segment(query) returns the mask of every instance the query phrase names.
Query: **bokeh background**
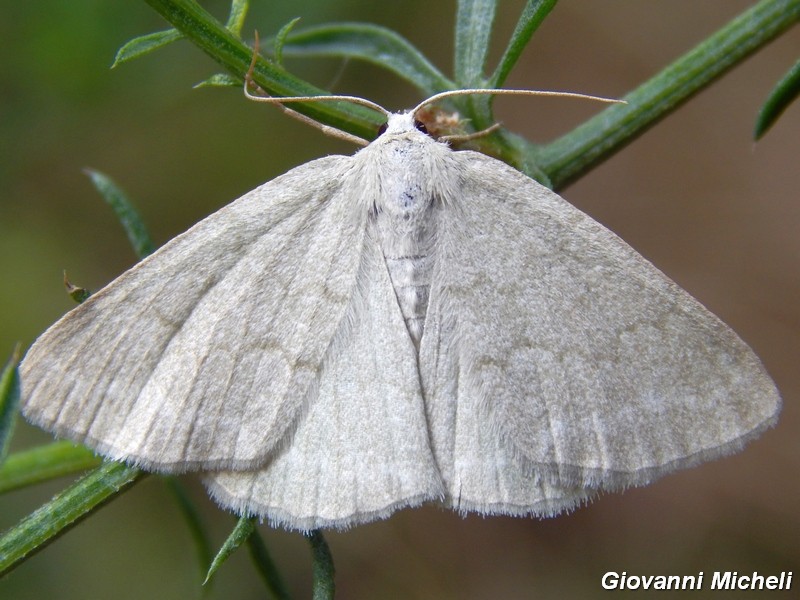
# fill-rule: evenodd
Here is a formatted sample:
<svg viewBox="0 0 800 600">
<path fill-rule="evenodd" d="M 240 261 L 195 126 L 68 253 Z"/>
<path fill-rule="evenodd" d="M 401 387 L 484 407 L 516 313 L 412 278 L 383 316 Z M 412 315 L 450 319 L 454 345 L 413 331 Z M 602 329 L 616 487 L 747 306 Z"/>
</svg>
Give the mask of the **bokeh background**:
<svg viewBox="0 0 800 600">
<path fill-rule="evenodd" d="M 604 497 L 570 515 L 551 520 L 466 517 L 432 507 L 402 511 L 386 521 L 327 536 L 336 562 L 340 598 L 590 598 L 607 595 L 599 584 L 605 571 L 684 575 L 725 570 L 772 573 L 800 571 L 799 464 L 800 250 L 800 105 L 793 106 L 760 144 L 752 143 L 755 114 L 772 86 L 800 55 L 800 32 L 794 29 L 752 58 L 561 194 L 621 236 L 730 324 L 760 354 L 786 401 L 780 424 L 738 455 L 667 477 L 654 485 Z M 0 350 L 6 357 L 18 340 L 25 345 L 73 305 L 60 286 L 63 268 L 74 282 L 97 290 L 136 261 L 122 231 L 81 170 L 89 166 L 112 175 L 136 201 L 159 244 L 258 184 L 312 158 L 354 150 L 290 120 L 271 107 L 246 102 L 236 90 L 191 89 L 217 67 L 186 41 L 110 71 L 115 50 L 131 37 L 166 27 L 146 3 L 93 0 L 20 2 L 0 1 Z M 189 534 L 171 496 L 159 478 L 149 477 L 0 581 L 2 599 L 200 598 L 199 572 Z M 750 0 L 573 0 L 560 3 L 533 39 L 508 86 L 622 96 L 751 5 Z M 297 0 L 290 2 L 255 0 L 245 29 L 268 35 L 297 15 L 305 26 L 337 20 L 369 21 L 390 26 L 408 38 L 448 74 L 452 72 L 452 36 L 455 2 L 407 1 L 394 2 Z M 319 85 L 371 98 L 393 110 L 418 102 L 417 91 L 374 67 L 331 60 L 288 61 L 291 69 Z M 542 142 L 567 131 L 597 110 L 596 106 L 562 100 L 500 98 L 497 113 L 512 130 Z M 300 599 L 309 595 L 310 567 L 308 546 L 300 535 L 262 528 L 262 532 L 293 593 Z M 205 598 L 266 598 L 266 593 L 244 550 L 226 563 Z M 68 483 L 60 481 L 0 497 L 0 530 L 10 526 Z M 230 530 L 234 519 L 214 506 L 194 477 L 184 478 L 218 545 Z M 495 61 L 524 3 L 503 1 L 495 35 Z M 48 441 L 46 434 L 20 423 L 13 449 Z M 209 0 L 203 4 L 224 19 L 227 3 Z"/>
</svg>

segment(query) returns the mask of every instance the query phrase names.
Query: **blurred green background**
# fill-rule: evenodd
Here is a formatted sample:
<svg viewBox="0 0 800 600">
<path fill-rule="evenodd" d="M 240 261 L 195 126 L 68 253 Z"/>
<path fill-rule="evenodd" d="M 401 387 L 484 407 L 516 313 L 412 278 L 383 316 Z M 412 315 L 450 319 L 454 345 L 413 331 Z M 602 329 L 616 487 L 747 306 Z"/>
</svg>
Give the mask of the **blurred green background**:
<svg viewBox="0 0 800 600">
<path fill-rule="evenodd" d="M 551 520 L 462 517 L 433 507 L 402 511 L 386 521 L 327 536 L 335 557 L 339 598 L 538 598 L 606 596 L 599 583 L 605 571 L 685 575 L 722 570 L 774 572 L 800 569 L 799 410 L 800 358 L 800 201 L 800 106 L 793 106 L 760 144 L 752 144 L 754 118 L 768 91 L 800 55 L 800 37 L 795 29 L 745 63 L 562 194 L 613 230 L 724 319 L 758 352 L 782 391 L 786 403 L 780 424 L 738 455 L 670 476 L 652 486 L 603 497 L 570 515 Z M 217 67 L 186 41 L 110 71 L 115 49 L 134 36 L 166 27 L 144 2 L 93 0 L 18 2 L 3 0 L 0 4 L 0 355 L 7 356 L 17 340 L 27 346 L 44 328 L 73 306 L 61 287 L 62 269 L 78 284 L 97 290 L 136 261 L 123 232 L 82 171 L 88 166 L 108 173 L 133 196 L 159 245 L 251 188 L 305 161 L 331 153 L 351 153 L 354 149 L 290 120 L 271 107 L 247 102 L 237 90 L 191 89 Z M 189 535 L 164 484 L 151 476 L 0 581 L 0 599 L 200 598 L 199 573 Z M 507 86 L 622 96 L 752 4 L 749 0 L 574 0 L 560 3 L 537 34 Z M 455 1 L 255 1 L 244 31 L 272 34 L 293 17 L 302 16 L 301 26 L 340 20 L 370 21 L 395 28 L 450 74 Z M 291 70 L 321 86 L 368 97 L 393 110 L 418 102 L 416 91 L 378 69 L 351 61 L 287 61 Z M 509 129 L 543 142 L 574 127 L 598 107 L 562 100 L 500 98 L 496 110 Z M 297 599 L 309 595 L 310 565 L 307 543 L 298 535 L 261 528 L 265 538 Z M 206 598 L 263 598 L 268 596 L 242 551 L 222 568 Z M 0 497 L 0 530 L 10 526 L 67 484 L 62 481 Z M 234 522 L 210 502 L 194 477 L 185 478 L 219 545 Z M 495 35 L 495 61 L 524 2 L 502 2 Z M 46 435 L 20 423 L 13 450 L 47 441 Z M 209 0 L 203 4 L 224 20 L 228 4 Z"/>
</svg>

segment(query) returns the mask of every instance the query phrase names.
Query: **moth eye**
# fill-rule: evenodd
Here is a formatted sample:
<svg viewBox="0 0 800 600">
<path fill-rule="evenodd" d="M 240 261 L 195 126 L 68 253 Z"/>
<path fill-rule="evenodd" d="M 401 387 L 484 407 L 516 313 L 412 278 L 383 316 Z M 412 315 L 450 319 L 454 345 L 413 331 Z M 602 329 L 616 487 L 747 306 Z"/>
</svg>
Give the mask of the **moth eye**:
<svg viewBox="0 0 800 600">
<path fill-rule="evenodd" d="M 418 120 L 415 120 L 414 124 L 416 129 L 425 134 L 428 134 L 428 130 L 424 123 Z"/>
<path fill-rule="evenodd" d="M 386 132 L 386 131 L 388 127 L 388 123 L 384 123 L 379 127 L 378 132 L 378 136 L 379 136 Z"/>
</svg>

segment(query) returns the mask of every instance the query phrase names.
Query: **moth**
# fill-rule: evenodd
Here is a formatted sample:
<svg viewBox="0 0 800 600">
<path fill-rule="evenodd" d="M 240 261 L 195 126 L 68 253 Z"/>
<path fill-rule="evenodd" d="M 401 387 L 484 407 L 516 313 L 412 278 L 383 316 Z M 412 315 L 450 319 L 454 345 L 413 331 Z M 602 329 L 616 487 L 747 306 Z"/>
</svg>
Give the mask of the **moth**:
<svg viewBox="0 0 800 600">
<path fill-rule="evenodd" d="M 733 331 L 614 234 L 550 190 L 502 162 L 474 151 L 456 151 L 418 128 L 416 114 L 444 93 L 406 113 L 388 114 L 384 133 L 352 156 L 330 156 L 311 161 L 251 191 L 176 237 L 62 318 L 33 343 L 21 366 L 22 412 L 31 422 L 110 457 L 161 473 L 201 472 L 210 493 L 223 507 L 291 529 L 344 528 L 386 517 L 401 508 L 434 501 L 463 513 L 552 516 L 583 503 L 601 491 L 644 485 L 667 473 L 735 452 L 776 422 L 781 403 L 776 388 L 757 357 Z"/>
</svg>

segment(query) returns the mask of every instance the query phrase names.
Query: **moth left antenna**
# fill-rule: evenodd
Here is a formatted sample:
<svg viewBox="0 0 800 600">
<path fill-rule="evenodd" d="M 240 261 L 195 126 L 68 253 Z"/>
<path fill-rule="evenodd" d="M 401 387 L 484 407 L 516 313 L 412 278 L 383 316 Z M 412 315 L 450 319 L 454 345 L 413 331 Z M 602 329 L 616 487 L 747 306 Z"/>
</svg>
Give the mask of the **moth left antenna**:
<svg viewBox="0 0 800 600">
<path fill-rule="evenodd" d="M 449 90 L 438 93 L 426 99 L 416 106 L 411 112 L 415 114 L 421 109 L 427 105 L 449 97 L 457 96 L 481 94 L 482 95 L 512 95 L 552 97 L 573 98 L 582 99 L 614 104 L 628 104 L 624 100 L 584 94 L 575 92 L 552 91 L 540 90 L 476 88 L 466 89 Z"/>
<path fill-rule="evenodd" d="M 294 96 L 278 97 L 269 95 L 266 91 L 253 81 L 252 77 L 259 53 L 259 36 L 256 30 L 252 57 L 248 70 L 245 76 L 243 90 L 246 97 L 252 101 L 274 104 L 287 115 L 297 120 L 320 130 L 323 134 L 362 146 L 367 146 L 370 141 L 332 126 L 327 125 L 284 105 L 289 102 L 346 101 L 368 107 L 388 117 L 389 111 L 374 102 L 356 96 L 340 95 Z M 260 94 L 254 94 L 250 92 L 251 87 L 257 90 Z"/>
</svg>

